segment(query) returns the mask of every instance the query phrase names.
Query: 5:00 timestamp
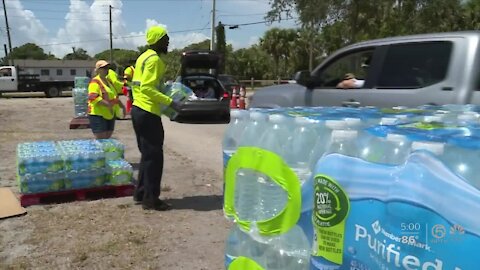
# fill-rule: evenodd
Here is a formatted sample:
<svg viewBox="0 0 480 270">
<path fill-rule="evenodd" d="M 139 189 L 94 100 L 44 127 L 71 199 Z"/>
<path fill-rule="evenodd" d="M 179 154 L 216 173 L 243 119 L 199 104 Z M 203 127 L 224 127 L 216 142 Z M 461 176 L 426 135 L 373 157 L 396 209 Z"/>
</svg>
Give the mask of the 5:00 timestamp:
<svg viewBox="0 0 480 270">
<path fill-rule="evenodd" d="M 401 223 L 400 226 L 402 231 L 420 231 L 421 227 L 421 224 L 419 223 Z"/>
</svg>

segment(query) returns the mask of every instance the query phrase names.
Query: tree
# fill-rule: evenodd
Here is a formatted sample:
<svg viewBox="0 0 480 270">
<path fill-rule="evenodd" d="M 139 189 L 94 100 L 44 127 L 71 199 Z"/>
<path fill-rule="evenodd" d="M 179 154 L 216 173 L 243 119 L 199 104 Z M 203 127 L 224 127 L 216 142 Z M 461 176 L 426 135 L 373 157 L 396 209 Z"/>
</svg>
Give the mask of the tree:
<svg viewBox="0 0 480 270">
<path fill-rule="evenodd" d="M 50 54 L 46 54 L 42 48 L 33 43 L 27 43 L 23 45 L 22 46 L 13 48 L 11 53 L 7 56 L 11 59 L 31 59 L 40 60 L 55 59 L 55 57 L 54 56 Z"/>
<path fill-rule="evenodd" d="M 219 53 L 221 57 L 221 61 L 219 71 L 220 74 L 225 73 L 225 60 L 227 56 L 226 53 L 226 45 L 225 30 L 223 25 L 220 21 L 218 25 L 216 28 L 216 35 L 217 39 L 215 51 Z"/>
<path fill-rule="evenodd" d="M 183 51 L 196 50 L 209 50 L 210 48 L 210 41 L 211 40 L 207 39 L 201 42 L 191 44 L 187 46 L 183 49 Z"/>
<path fill-rule="evenodd" d="M 133 64 L 140 54 L 138 51 L 122 49 L 114 49 L 112 53 L 113 55 L 114 63 L 111 63 L 113 69 L 116 70 L 119 75 L 123 74 L 123 70 L 128 66 Z M 101 59 L 109 59 L 110 57 L 110 50 L 106 50 L 104 51 L 99 53 L 94 56 L 94 59 L 98 60 Z"/>
<path fill-rule="evenodd" d="M 91 58 L 87 53 L 87 51 L 81 48 L 78 48 L 72 47 L 73 53 L 70 53 L 64 56 L 63 59 L 66 60 L 90 60 Z"/>
<path fill-rule="evenodd" d="M 252 78 L 259 79 L 265 79 L 272 78 L 274 75 L 272 58 L 258 45 L 254 45 L 248 48 L 240 49 L 231 53 L 229 56 L 227 68 L 227 73 L 236 75 L 239 78 L 248 79 Z"/>
<path fill-rule="evenodd" d="M 274 73 L 276 77 L 281 76 L 287 76 L 287 69 L 286 67 L 292 52 L 291 47 L 296 38 L 296 30 L 292 29 L 287 29 L 273 28 L 268 30 L 260 40 L 260 45 L 262 49 L 272 56 L 274 64 Z M 283 63 L 283 71 L 280 70 L 280 64 Z"/>
</svg>

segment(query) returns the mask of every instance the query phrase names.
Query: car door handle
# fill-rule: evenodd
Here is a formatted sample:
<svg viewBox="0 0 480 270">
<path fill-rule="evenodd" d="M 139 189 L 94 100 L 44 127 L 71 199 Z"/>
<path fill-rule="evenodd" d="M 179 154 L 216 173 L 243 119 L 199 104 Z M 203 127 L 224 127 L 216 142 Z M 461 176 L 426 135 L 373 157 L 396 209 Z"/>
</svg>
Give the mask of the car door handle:
<svg viewBox="0 0 480 270">
<path fill-rule="evenodd" d="M 358 107 L 360 106 L 360 102 L 354 101 L 344 101 L 343 103 L 342 101 L 342 106 L 347 107 Z"/>
<path fill-rule="evenodd" d="M 13 78 L 11 79 L 12 83 L 15 79 Z"/>
</svg>

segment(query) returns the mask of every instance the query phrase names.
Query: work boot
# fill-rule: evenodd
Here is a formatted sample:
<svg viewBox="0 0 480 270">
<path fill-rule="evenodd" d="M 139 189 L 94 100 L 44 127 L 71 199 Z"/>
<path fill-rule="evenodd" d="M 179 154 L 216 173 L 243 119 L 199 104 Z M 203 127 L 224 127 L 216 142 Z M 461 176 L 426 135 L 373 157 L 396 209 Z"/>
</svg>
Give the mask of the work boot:
<svg viewBox="0 0 480 270">
<path fill-rule="evenodd" d="M 169 204 L 163 201 L 158 199 L 158 200 L 152 202 L 144 201 L 142 203 L 142 207 L 145 211 L 146 210 L 165 211 L 170 210 L 172 206 Z"/>
<path fill-rule="evenodd" d="M 144 193 L 143 191 L 138 191 L 140 190 L 136 188 L 133 194 L 133 199 L 136 204 L 138 204 L 142 203 L 143 199 Z"/>
</svg>

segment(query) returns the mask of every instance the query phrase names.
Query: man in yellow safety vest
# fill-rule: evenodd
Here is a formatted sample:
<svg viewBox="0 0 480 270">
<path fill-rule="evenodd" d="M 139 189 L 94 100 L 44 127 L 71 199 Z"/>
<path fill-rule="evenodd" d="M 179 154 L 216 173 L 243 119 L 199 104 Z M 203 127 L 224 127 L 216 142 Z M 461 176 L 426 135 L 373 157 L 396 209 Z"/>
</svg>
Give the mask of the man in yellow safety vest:
<svg viewBox="0 0 480 270">
<path fill-rule="evenodd" d="M 142 209 L 163 211 L 171 208 L 171 205 L 159 199 L 161 179 L 162 179 L 164 159 L 163 153 L 164 131 L 161 118 L 161 104 L 172 107 L 175 110 L 181 110 L 182 104 L 173 100 L 169 97 L 162 93 L 164 86 L 165 64 L 159 55 L 168 53 L 169 38 L 166 29 L 161 26 L 153 26 L 148 29 L 146 35 L 146 40 L 149 47 L 145 52 L 138 57 L 135 66 L 135 71 L 132 81 L 132 89 L 134 100 L 131 112 L 132 118 L 132 123 L 136 134 L 138 147 L 141 153 L 141 159 L 139 169 L 139 173 L 134 195 L 134 200 L 142 203 Z"/>
</svg>

